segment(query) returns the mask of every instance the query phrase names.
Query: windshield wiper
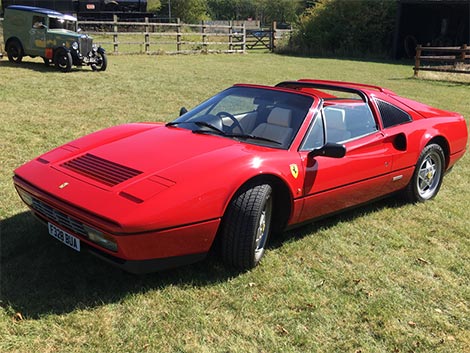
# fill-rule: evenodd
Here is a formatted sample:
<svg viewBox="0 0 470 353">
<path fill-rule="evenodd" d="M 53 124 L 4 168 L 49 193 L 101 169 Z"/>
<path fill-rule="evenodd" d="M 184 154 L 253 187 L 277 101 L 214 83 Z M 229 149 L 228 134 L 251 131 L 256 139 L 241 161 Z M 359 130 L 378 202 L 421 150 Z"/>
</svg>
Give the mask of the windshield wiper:
<svg viewBox="0 0 470 353">
<path fill-rule="evenodd" d="M 282 143 L 278 141 L 268 138 L 260 136 L 258 136 L 250 134 L 225 134 L 225 136 L 230 137 L 240 138 L 245 139 L 253 139 L 262 141 L 271 142 L 280 145 L 282 145 Z"/>
<path fill-rule="evenodd" d="M 179 124 L 194 124 L 198 126 L 199 127 L 205 127 L 209 128 L 215 132 L 217 132 L 217 133 L 225 136 L 226 134 L 224 131 L 209 123 L 204 121 L 184 121 L 180 122 L 172 121 L 174 122 L 169 122 L 164 125 L 167 126 L 175 126 Z M 193 130 L 193 133 L 207 133 L 211 131 L 197 130 Z"/>
<path fill-rule="evenodd" d="M 191 121 L 191 123 L 193 123 L 200 127 L 205 127 L 209 128 L 214 131 L 220 134 L 225 136 L 227 135 L 224 131 L 209 123 L 204 121 Z M 195 130 L 194 133 L 198 133 L 196 132 L 202 133 L 206 131 L 199 130 Z"/>
</svg>

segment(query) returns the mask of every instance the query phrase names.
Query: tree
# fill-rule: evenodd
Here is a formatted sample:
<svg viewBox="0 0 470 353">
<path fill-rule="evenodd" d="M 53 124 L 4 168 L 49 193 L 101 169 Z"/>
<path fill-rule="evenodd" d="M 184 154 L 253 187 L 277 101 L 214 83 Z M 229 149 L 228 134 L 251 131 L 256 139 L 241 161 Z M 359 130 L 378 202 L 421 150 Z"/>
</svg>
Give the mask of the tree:
<svg viewBox="0 0 470 353">
<path fill-rule="evenodd" d="M 259 18 L 263 23 L 270 23 L 274 21 L 281 22 L 294 22 L 304 9 L 303 0 L 258 0 L 258 10 L 260 15 Z"/>
<path fill-rule="evenodd" d="M 147 11 L 149 12 L 153 12 L 155 13 L 159 11 L 161 7 L 161 1 L 159 0 L 147 0 Z"/>
<path fill-rule="evenodd" d="M 190 23 L 196 23 L 208 19 L 208 11 L 207 0 L 171 0 L 171 11 L 172 17 L 176 18 L 180 18 L 183 22 Z M 168 3 L 166 6 L 166 10 L 168 10 Z M 169 0 L 162 0 L 167 2 Z"/>
<path fill-rule="evenodd" d="M 306 5 L 304 0 L 208 0 L 209 13 L 213 19 L 226 20 L 245 20 L 249 18 L 257 19 L 265 23 L 269 23 L 273 21 L 284 22 L 291 22 L 295 21 L 297 17 L 304 9 Z"/>
<path fill-rule="evenodd" d="M 317 1 L 315 6 L 308 9 L 301 17 L 297 26 L 296 32 L 292 37 L 292 44 L 300 50 L 317 55 L 365 56 L 365 55 L 386 56 L 391 47 L 392 42 L 396 9 L 396 3 L 386 0 L 362 0 L 352 1 L 330 0 Z"/>
</svg>

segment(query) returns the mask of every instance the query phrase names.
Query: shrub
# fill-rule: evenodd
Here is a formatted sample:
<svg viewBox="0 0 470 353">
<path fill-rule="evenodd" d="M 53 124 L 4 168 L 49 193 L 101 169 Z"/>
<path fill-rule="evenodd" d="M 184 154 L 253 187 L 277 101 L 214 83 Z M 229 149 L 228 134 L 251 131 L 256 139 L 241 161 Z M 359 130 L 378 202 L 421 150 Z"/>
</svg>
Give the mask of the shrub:
<svg viewBox="0 0 470 353">
<path fill-rule="evenodd" d="M 396 2 L 388 0 L 360 0 L 356 1 L 322 0 L 313 7 L 308 9 L 299 19 L 298 23 L 289 43 L 289 50 L 299 53 L 315 55 L 357 56 L 362 57 L 366 56 L 385 57 L 391 53 L 396 13 Z"/>
</svg>

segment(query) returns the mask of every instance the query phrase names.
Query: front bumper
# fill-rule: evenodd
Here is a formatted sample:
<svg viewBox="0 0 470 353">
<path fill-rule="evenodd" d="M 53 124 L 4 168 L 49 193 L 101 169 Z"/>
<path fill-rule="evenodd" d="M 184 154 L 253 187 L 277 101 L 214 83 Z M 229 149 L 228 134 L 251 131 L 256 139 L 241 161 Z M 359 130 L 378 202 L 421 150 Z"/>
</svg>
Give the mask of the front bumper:
<svg viewBox="0 0 470 353">
<path fill-rule="evenodd" d="M 142 273 L 158 271 L 200 261 L 206 256 L 210 249 L 220 224 L 220 218 L 165 229 L 143 231 L 136 233 L 126 233 L 125 228 L 120 232 L 115 232 L 117 223 L 110 225 L 110 221 L 99 216 L 91 214 L 85 210 L 79 209 L 37 189 L 33 186 L 19 178 L 14 178 L 15 187 L 23 193 L 30 195 L 36 202 L 33 206 L 29 206 L 33 214 L 43 222 L 49 222 L 80 239 L 81 248 L 116 266 L 133 273 Z M 91 241 L 82 230 L 84 226 L 94 228 L 112 237 L 117 242 L 117 251 L 111 251 Z M 36 205 L 41 203 L 42 207 L 37 207 Z"/>
</svg>

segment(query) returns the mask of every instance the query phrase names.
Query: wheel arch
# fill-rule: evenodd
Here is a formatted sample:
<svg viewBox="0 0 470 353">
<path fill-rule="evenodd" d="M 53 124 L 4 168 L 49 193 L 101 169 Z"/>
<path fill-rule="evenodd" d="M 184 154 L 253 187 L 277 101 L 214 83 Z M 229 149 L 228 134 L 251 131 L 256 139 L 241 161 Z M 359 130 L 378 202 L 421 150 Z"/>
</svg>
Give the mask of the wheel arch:
<svg viewBox="0 0 470 353">
<path fill-rule="evenodd" d="M 444 136 L 439 135 L 433 137 L 426 143 L 425 147 L 431 144 L 435 144 L 439 145 L 442 149 L 444 153 L 445 161 L 445 166 L 444 170 L 447 170 L 450 160 L 450 148 L 449 144 L 447 140 Z"/>
<path fill-rule="evenodd" d="M 240 193 L 255 185 L 268 184 L 272 187 L 274 207 L 273 208 L 273 222 L 272 227 L 273 233 L 281 232 L 286 226 L 291 216 L 293 208 L 293 196 L 290 189 L 284 180 L 278 176 L 271 174 L 259 174 L 247 180 L 234 192 L 224 210 L 226 210 L 231 201 Z"/>
<path fill-rule="evenodd" d="M 15 41 L 19 44 L 24 56 L 24 49 L 23 45 L 21 41 L 18 37 L 14 36 L 13 36 L 9 38 L 5 41 L 5 51 L 6 49 L 10 43 Z"/>
</svg>

